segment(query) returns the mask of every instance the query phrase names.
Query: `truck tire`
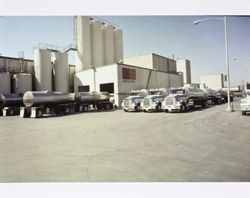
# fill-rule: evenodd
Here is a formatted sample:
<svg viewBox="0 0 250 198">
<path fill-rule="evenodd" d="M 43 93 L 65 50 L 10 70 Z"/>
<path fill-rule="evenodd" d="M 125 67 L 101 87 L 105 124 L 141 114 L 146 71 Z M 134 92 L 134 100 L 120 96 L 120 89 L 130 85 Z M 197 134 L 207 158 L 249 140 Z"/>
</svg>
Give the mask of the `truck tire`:
<svg viewBox="0 0 250 198">
<path fill-rule="evenodd" d="M 7 115 L 9 116 L 13 116 L 15 114 L 15 110 L 11 108 L 9 109 L 8 110 Z"/>
<path fill-rule="evenodd" d="M 246 111 L 242 111 L 242 115 L 246 115 Z"/>
<path fill-rule="evenodd" d="M 186 111 L 186 107 L 185 104 L 182 104 L 180 108 L 181 112 L 185 112 Z"/>
<path fill-rule="evenodd" d="M 156 108 L 156 112 L 157 110 L 158 112 L 162 110 L 161 105 L 160 103 Z"/>
<path fill-rule="evenodd" d="M 42 109 L 37 109 L 36 112 L 36 117 L 38 118 L 42 117 L 43 113 Z"/>
<path fill-rule="evenodd" d="M 209 107 L 208 106 L 207 101 L 203 101 L 202 103 L 202 107 L 205 108 Z"/>
<path fill-rule="evenodd" d="M 105 109 L 107 110 L 111 109 L 111 105 L 108 103 L 105 104 Z"/>
<path fill-rule="evenodd" d="M 63 110 L 63 114 L 65 114 L 65 115 L 70 113 L 70 108 L 68 107 L 64 107 Z"/>
<path fill-rule="evenodd" d="M 136 112 L 139 112 L 140 111 L 140 107 L 139 106 L 141 105 L 136 105 L 134 109 L 135 109 Z"/>
<path fill-rule="evenodd" d="M 128 110 L 126 109 L 124 109 L 124 112 L 128 112 Z"/>
</svg>

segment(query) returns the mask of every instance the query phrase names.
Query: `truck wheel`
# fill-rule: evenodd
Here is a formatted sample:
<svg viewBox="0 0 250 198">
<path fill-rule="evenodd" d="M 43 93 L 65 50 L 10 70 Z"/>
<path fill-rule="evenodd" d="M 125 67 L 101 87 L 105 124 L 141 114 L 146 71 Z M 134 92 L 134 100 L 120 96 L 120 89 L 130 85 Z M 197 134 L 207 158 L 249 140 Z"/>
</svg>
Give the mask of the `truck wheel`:
<svg viewBox="0 0 250 198">
<path fill-rule="evenodd" d="M 105 109 L 108 110 L 110 109 L 110 104 L 106 103 L 108 104 L 105 104 Z"/>
<path fill-rule="evenodd" d="M 161 105 L 158 105 L 156 108 L 157 111 L 161 111 L 162 109 L 161 110 Z"/>
<path fill-rule="evenodd" d="M 14 109 L 9 109 L 8 114 L 9 116 L 13 116 L 15 112 Z"/>
<path fill-rule="evenodd" d="M 65 107 L 63 110 L 64 115 L 65 114 L 69 114 L 70 112 L 70 108 L 69 107 Z"/>
<path fill-rule="evenodd" d="M 242 115 L 246 115 L 246 111 L 242 111 Z"/>
<path fill-rule="evenodd" d="M 140 109 L 138 104 L 136 107 L 135 105 L 135 111 L 138 112 L 139 112 Z"/>
<path fill-rule="evenodd" d="M 185 104 L 182 104 L 181 107 L 181 112 L 185 112 L 186 111 L 186 107 Z"/>
<path fill-rule="evenodd" d="M 36 116 L 39 118 L 42 117 L 43 113 L 44 112 L 40 109 L 39 108 L 36 112 Z"/>
<path fill-rule="evenodd" d="M 124 109 L 124 112 L 128 112 L 128 110 L 126 109 Z"/>
<path fill-rule="evenodd" d="M 202 102 L 202 107 L 205 108 L 207 107 L 207 102 L 205 101 Z"/>
</svg>

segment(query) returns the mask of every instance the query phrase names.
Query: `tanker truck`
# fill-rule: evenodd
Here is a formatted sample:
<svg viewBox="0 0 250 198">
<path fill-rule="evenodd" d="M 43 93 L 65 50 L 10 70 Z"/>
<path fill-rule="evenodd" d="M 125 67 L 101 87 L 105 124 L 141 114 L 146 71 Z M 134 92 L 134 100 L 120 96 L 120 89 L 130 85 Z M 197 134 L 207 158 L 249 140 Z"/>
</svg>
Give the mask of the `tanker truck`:
<svg viewBox="0 0 250 198">
<path fill-rule="evenodd" d="M 151 89 L 148 91 L 149 95 L 147 96 L 142 100 L 141 107 L 144 111 L 144 112 L 157 111 L 161 111 L 162 109 L 162 103 L 164 100 L 164 99 L 168 94 L 168 90 L 164 88 L 159 88 L 161 89 Z"/>
<path fill-rule="evenodd" d="M 20 106 L 24 106 L 23 101 L 23 94 L 0 94 L 0 115 L 5 116 L 19 115 L 20 111 Z"/>
<path fill-rule="evenodd" d="M 148 95 L 148 91 L 145 89 L 141 89 L 143 90 L 133 90 L 129 92 L 129 96 L 124 99 L 122 103 L 122 107 L 125 112 L 132 111 L 134 111 L 139 112 L 141 109 L 141 103 L 144 97 L 146 97 Z"/>
<path fill-rule="evenodd" d="M 72 112 L 81 112 L 88 111 L 91 105 L 97 109 L 112 109 L 113 103 L 109 101 L 109 94 L 106 92 L 90 92 L 68 93 L 57 92 L 45 91 L 29 91 L 24 94 L 23 98 L 23 102 L 25 107 L 21 108 L 20 117 L 31 117 L 36 118 L 41 117 L 45 114 L 56 115 L 61 115 L 68 114 Z"/>
<path fill-rule="evenodd" d="M 174 112 L 172 111 L 184 112 L 188 109 L 193 109 L 197 106 L 207 107 L 207 94 L 204 93 L 201 89 L 192 87 L 184 87 L 180 88 L 171 88 L 170 90 L 170 94 L 165 98 L 163 104 L 162 102 L 162 107 L 165 112 Z"/>
<path fill-rule="evenodd" d="M 240 106 L 242 114 L 242 115 L 246 115 L 248 111 L 249 113 L 250 111 L 250 82 L 247 82 L 244 86 L 243 98 L 241 99 Z"/>
</svg>

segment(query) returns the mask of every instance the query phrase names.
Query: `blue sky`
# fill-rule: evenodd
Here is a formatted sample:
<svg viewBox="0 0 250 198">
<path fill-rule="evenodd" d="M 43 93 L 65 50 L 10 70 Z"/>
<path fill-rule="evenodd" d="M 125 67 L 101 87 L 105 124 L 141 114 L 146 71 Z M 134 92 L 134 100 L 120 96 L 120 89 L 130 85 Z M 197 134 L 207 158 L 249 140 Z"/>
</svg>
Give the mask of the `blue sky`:
<svg viewBox="0 0 250 198">
<path fill-rule="evenodd" d="M 123 30 L 124 52 L 125 57 L 148 53 L 152 52 L 172 58 L 174 53 L 175 58 L 186 58 L 191 61 L 192 79 L 193 82 L 199 82 L 200 75 L 226 73 L 225 58 L 224 35 L 224 25 L 222 20 L 212 20 L 204 22 L 194 26 L 192 22 L 199 19 L 208 18 L 205 16 L 99 16 L 117 25 Z M 68 16 L 34 17 L 9 17 L 5 16 L 0 18 L 0 53 L 5 56 L 17 57 L 17 52 L 23 50 L 25 54 L 25 58 L 33 59 L 33 47 L 40 42 L 49 43 L 55 45 L 64 46 L 73 43 L 73 17 Z M 250 17 L 231 17 L 228 17 L 229 60 L 230 62 L 231 82 L 234 85 L 239 84 L 242 80 L 246 80 L 250 81 Z M 74 56 L 72 52 L 70 55 L 70 63 L 74 64 Z M 233 57 L 238 57 L 237 61 L 232 61 Z"/>
</svg>

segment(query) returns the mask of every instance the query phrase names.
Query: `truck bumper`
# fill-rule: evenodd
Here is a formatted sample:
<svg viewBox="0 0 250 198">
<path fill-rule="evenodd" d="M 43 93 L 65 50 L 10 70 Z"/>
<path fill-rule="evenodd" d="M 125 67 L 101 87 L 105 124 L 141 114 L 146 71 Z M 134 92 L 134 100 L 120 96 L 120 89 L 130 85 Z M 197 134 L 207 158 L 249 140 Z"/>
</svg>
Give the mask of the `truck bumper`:
<svg viewBox="0 0 250 198">
<path fill-rule="evenodd" d="M 156 110 L 156 106 L 154 105 L 145 105 L 147 106 L 143 106 L 142 109 L 145 111 L 149 111 Z"/>
<path fill-rule="evenodd" d="M 163 109 L 166 110 L 168 110 L 170 112 L 176 111 L 180 111 L 181 109 L 181 105 L 165 105 Z"/>
<path fill-rule="evenodd" d="M 128 111 L 135 111 L 135 106 L 123 106 L 123 110 Z"/>
<path fill-rule="evenodd" d="M 240 104 L 241 110 L 242 111 L 250 111 L 250 104 Z"/>
</svg>

